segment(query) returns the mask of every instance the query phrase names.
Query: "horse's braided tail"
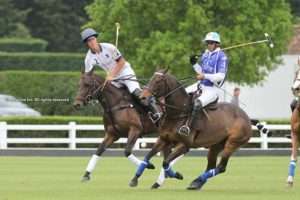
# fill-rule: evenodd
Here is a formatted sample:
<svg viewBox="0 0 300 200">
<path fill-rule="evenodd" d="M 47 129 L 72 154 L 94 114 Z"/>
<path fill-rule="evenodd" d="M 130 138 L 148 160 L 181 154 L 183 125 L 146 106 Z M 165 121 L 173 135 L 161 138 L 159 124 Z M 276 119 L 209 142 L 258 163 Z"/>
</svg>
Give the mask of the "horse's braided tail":
<svg viewBox="0 0 300 200">
<path fill-rule="evenodd" d="M 261 132 L 265 134 L 269 134 L 270 132 L 270 130 L 263 124 L 258 120 L 256 119 L 249 119 L 251 120 L 251 124 L 257 127 L 257 129 Z"/>
</svg>

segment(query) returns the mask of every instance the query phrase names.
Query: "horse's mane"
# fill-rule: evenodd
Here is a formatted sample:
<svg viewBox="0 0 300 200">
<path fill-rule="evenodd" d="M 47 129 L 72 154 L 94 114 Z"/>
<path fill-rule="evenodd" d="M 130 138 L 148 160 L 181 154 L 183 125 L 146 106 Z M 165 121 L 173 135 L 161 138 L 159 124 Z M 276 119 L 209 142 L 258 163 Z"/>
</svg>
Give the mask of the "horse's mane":
<svg viewBox="0 0 300 200">
<path fill-rule="evenodd" d="M 168 72 L 165 72 L 164 74 L 165 76 L 170 78 L 172 81 L 176 82 L 177 85 L 182 86 L 183 84 L 179 82 L 179 81 L 175 76 Z M 187 95 L 188 95 L 185 89 L 185 87 L 183 87 L 179 89 L 181 90 Z M 163 70 L 159 70 L 160 73 L 162 73 L 165 71 Z"/>
</svg>

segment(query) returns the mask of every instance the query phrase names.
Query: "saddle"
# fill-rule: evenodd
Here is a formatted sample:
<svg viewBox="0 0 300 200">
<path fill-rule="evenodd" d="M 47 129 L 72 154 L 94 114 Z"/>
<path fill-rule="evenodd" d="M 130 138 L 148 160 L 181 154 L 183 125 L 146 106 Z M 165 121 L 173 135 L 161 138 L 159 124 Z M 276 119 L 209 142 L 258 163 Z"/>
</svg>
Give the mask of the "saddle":
<svg viewBox="0 0 300 200">
<path fill-rule="evenodd" d="M 217 105 L 219 98 L 216 99 L 216 100 L 203 107 L 203 111 L 204 109 L 207 110 L 216 110 L 218 107 L 218 103 Z M 196 92 L 190 93 L 189 93 L 191 105 L 193 105 L 194 100 L 200 96 L 201 95 L 201 91 L 200 94 L 197 90 Z"/>
<path fill-rule="evenodd" d="M 210 110 L 216 110 L 218 107 L 217 103 L 218 101 L 218 97 L 216 100 L 203 107 L 203 109 Z"/>
</svg>

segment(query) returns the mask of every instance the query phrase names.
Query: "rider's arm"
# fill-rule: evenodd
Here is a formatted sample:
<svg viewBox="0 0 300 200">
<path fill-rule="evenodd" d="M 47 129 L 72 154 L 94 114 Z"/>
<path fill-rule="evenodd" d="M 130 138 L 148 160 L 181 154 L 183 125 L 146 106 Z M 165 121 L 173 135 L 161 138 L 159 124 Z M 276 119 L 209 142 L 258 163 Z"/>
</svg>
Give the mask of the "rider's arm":
<svg viewBox="0 0 300 200">
<path fill-rule="evenodd" d="M 200 64 L 197 63 L 193 65 L 193 67 L 196 72 L 196 73 L 200 74 L 198 73 L 202 73 L 202 68 Z"/>
<path fill-rule="evenodd" d="M 215 74 L 204 74 L 204 79 L 207 79 L 214 83 L 217 83 L 221 81 L 225 78 L 225 73 L 217 73 Z"/>
<path fill-rule="evenodd" d="M 125 64 L 126 61 L 125 60 L 123 57 L 120 57 L 117 61 L 117 62 L 114 68 L 110 71 L 109 76 L 111 76 L 113 78 L 118 75 L 123 68 Z"/>
<path fill-rule="evenodd" d="M 113 45 L 111 44 L 110 43 L 108 47 L 111 53 L 112 59 L 114 59 L 116 61 L 116 65 L 112 68 L 108 75 L 107 79 L 112 79 L 120 73 L 124 66 L 126 61 L 122 56 L 122 55 L 118 49 Z"/>
</svg>

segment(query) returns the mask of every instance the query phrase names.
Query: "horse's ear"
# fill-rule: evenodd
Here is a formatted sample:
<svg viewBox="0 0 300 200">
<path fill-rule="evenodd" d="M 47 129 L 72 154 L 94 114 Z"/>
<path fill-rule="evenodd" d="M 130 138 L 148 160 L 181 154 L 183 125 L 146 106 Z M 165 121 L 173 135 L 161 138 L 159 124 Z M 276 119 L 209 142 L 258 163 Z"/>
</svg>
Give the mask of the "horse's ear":
<svg viewBox="0 0 300 200">
<path fill-rule="evenodd" d="M 166 74 L 169 70 L 169 66 L 166 66 L 168 67 L 163 70 L 163 74 Z"/>
<path fill-rule="evenodd" d="M 83 75 L 85 71 L 84 72 L 84 67 L 82 67 L 80 68 L 81 74 L 82 75 Z"/>
</svg>

